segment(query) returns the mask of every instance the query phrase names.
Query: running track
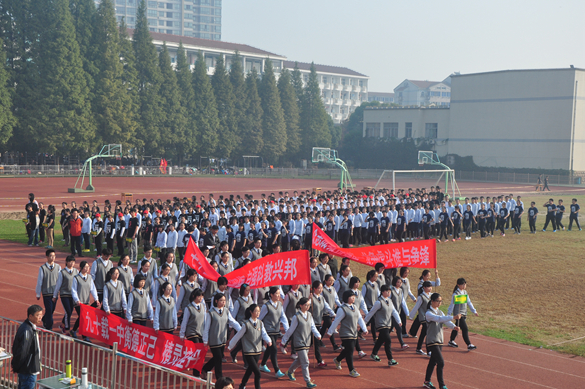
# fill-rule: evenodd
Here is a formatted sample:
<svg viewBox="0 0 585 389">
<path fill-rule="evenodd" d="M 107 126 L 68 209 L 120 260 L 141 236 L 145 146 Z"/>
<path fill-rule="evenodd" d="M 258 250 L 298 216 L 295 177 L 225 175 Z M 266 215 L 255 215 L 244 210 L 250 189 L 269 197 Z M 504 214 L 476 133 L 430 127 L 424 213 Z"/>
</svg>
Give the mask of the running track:
<svg viewBox="0 0 585 389">
<path fill-rule="evenodd" d="M 445 372 L 446 383 L 450 389 L 467 388 L 483 389 L 488 388 L 585 388 L 585 359 L 566 355 L 544 349 L 534 349 L 527 346 L 470 333 L 471 341 L 479 348 L 470 353 L 463 349 L 444 348 L 443 352 L 446 363 Z M 330 345 L 322 350 L 322 354 L 329 367 L 317 370 L 312 364 L 311 376 L 320 388 L 369 388 L 415 388 L 422 387 L 427 358 L 414 354 L 416 339 L 406 339 L 411 349 L 400 352 L 393 346 L 394 357 L 400 364 L 389 369 L 382 349 L 379 355 L 383 362 L 376 363 L 366 358 L 356 361 L 355 366 L 362 376 L 357 379 L 350 378 L 344 361 L 342 371 L 334 370 L 332 360 L 335 355 Z M 45 260 L 43 249 L 0 240 L 0 315 L 23 321 L 26 308 L 36 302 L 34 295 L 38 268 Z M 300 388 L 305 386 L 300 369 L 296 373 L 297 381 L 293 383 L 287 380 L 278 381 L 268 374 L 263 374 L 262 383 L 263 388 Z M 244 372 L 240 355 L 238 365 L 224 363 L 225 374 L 234 378 L 238 385 Z M 292 363 L 288 357 L 279 353 L 280 368 L 284 371 Z M 55 314 L 55 330 L 64 312 L 59 302 Z M 373 346 L 370 335 L 366 342 L 361 342 L 363 348 L 368 354 Z M 58 253 L 58 262 L 62 263 L 66 253 Z M 392 340 L 395 347 L 398 343 L 393 334 Z M 247 386 L 251 388 L 254 381 L 250 381 Z M 445 340 L 449 336 L 446 329 Z M 434 375 L 433 383 L 437 383 Z"/>
</svg>

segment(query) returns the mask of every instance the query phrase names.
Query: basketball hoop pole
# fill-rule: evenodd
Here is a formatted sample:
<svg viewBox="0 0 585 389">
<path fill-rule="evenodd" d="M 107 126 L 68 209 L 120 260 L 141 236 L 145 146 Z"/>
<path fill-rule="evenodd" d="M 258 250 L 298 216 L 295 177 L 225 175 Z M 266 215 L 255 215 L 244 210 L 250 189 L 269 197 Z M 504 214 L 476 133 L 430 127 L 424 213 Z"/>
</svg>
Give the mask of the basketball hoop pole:
<svg viewBox="0 0 585 389">
<path fill-rule="evenodd" d="M 108 145 L 104 145 L 99 153 L 89 158 L 85 161 L 74 187 L 68 189 L 69 194 L 70 193 L 91 192 L 95 192 L 95 187 L 93 186 L 92 173 L 92 161 L 97 158 L 110 157 L 119 155 L 120 157 L 122 154 L 122 144 L 110 144 Z M 88 174 L 89 184 L 84 190 L 83 184 L 85 177 L 86 173 Z M 78 188 L 77 186 L 81 178 L 81 182 Z"/>
</svg>

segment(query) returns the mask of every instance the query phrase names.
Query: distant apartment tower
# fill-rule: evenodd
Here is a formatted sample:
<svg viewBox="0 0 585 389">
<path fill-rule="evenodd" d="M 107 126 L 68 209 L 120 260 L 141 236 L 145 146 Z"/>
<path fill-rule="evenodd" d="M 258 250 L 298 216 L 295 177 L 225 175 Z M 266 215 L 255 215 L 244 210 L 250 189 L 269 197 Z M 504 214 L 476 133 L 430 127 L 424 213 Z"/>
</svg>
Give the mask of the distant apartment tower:
<svg viewBox="0 0 585 389">
<path fill-rule="evenodd" d="M 155 1 L 147 0 L 147 15 L 150 31 L 167 34 L 215 40 L 221 40 L 221 26 L 222 0 L 175 0 Z M 141 0 L 115 0 L 115 9 L 118 23 L 124 18 L 128 28 L 134 29 L 136 24 L 136 11 Z M 97 5 L 100 0 L 96 0 Z"/>
<path fill-rule="evenodd" d="M 449 106 L 450 102 L 451 89 L 449 80 L 439 81 L 420 81 L 407 79 L 394 89 L 395 99 L 395 103 L 401 106 L 429 106 L 433 105 L 438 106 Z"/>
<path fill-rule="evenodd" d="M 391 104 L 395 102 L 395 94 L 393 93 L 381 92 L 373 92 L 369 91 L 368 94 L 368 101 L 370 102 L 377 101 L 384 104 Z"/>
<path fill-rule="evenodd" d="M 365 75 L 344 67 L 331 66 L 315 64 L 318 79 L 325 108 L 335 123 L 340 123 L 348 118 L 351 113 L 364 102 L 368 102 L 368 81 L 369 77 Z M 307 63 L 290 61 L 284 61 L 284 67 L 290 70 L 294 69 L 296 64 L 301 72 L 304 84 L 308 81 L 311 64 Z"/>
</svg>

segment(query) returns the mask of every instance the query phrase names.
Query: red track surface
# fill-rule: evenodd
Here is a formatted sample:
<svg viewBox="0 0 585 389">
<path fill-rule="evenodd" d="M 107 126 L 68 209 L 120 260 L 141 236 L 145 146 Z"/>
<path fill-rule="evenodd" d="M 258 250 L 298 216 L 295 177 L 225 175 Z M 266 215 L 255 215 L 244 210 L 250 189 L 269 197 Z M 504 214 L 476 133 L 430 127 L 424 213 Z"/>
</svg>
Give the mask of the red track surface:
<svg viewBox="0 0 585 389">
<path fill-rule="evenodd" d="M 97 199 L 100 204 L 106 199 L 116 200 L 122 192 L 132 192 L 136 198 L 171 198 L 175 196 L 207 195 L 213 192 L 216 198 L 222 195 L 252 193 L 256 196 L 262 193 L 302 190 L 313 188 L 334 189 L 337 182 L 333 180 L 288 179 L 217 177 L 175 177 L 155 178 L 135 177 L 129 178 L 110 177 L 95 179 L 96 193 L 76 194 L 67 193 L 67 188 L 74 185 L 75 178 L 0 178 L 0 211 L 22 211 L 29 192 L 34 192 L 39 200 L 46 204 Z M 478 335 L 471 334 L 472 342 L 479 348 L 473 352 L 445 347 L 443 352 L 446 363 L 445 378 L 449 388 L 556 388 L 585 388 L 585 359 Z M 317 369 L 312 365 L 311 376 L 320 388 L 416 388 L 422 386 L 427 359 L 414 353 L 415 339 L 406 339 L 411 347 L 408 351 L 399 351 L 394 347 L 394 357 L 400 364 L 389 369 L 382 349 L 379 355 L 383 362 L 376 363 L 367 358 L 354 362 L 362 377 L 356 379 L 350 378 L 344 361 L 342 371 L 334 370 L 332 360 L 335 355 L 330 346 L 321 351 L 329 366 L 325 369 Z M 0 316 L 23 320 L 26 308 L 36 302 L 34 290 L 39 266 L 45 261 L 44 248 L 27 248 L 23 245 L 0 240 Z M 534 185 L 459 182 L 459 186 L 463 195 L 533 194 Z M 301 371 L 297 370 L 297 382 L 273 379 L 273 374 L 263 374 L 262 383 L 263 388 L 289 388 L 304 387 Z M 243 372 L 242 361 L 237 364 L 224 363 L 225 374 L 233 377 L 238 385 Z M 580 188 L 552 187 L 553 192 L 584 194 L 585 190 Z M 430 187 L 434 182 L 402 182 L 399 187 Z M 292 361 L 287 357 L 279 353 L 280 368 L 285 371 Z M 356 180 L 357 188 L 376 185 L 376 180 Z M 62 306 L 59 302 L 55 314 L 55 329 L 63 314 Z M 374 344 L 369 340 L 361 343 L 368 355 Z M 65 253 L 58 253 L 57 261 L 63 263 Z M 399 344 L 393 335 L 393 346 Z M 253 387 L 253 376 L 247 386 Z M 436 385 L 436 375 L 432 380 Z"/>
</svg>

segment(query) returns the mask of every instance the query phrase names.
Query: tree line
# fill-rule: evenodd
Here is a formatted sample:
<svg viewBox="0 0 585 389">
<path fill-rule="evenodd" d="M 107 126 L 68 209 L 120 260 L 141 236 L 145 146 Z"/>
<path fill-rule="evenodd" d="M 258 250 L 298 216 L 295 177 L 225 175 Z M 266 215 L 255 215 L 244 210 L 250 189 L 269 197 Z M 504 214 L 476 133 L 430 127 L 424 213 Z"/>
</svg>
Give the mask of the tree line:
<svg viewBox="0 0 585 389">
<path fill-rule="evenodd" d="M 217 60 L 214 74 L 209 78 L 203 55 L 199 53 L 193 72 L 181 42 L 174 67 L 166 45 L 158 52 L 149 33 L 145 0 L 140 1 L 134 34 L 130 40 L 124 21 L 117 23 L 113 0 L 102 0 L 96 8 L 94 0 L 1 0 L 0 5 L 0 145 L 6 151 L 35 152 L 86 157 L 95 154 L 105 144 L 122 144 L 124 150 L 138 157 L 146 155 L 167 158 L 178 164 L 195 160 L 198 156 L 237 159 L 244 155 L 259 155 L 269 164 L 298 165 L 299 159 L 310 159 L 311 147 L 336 147 L 340 140 L 340 129 L 334 125 L 323 104 L 316 71 L 312 66 L 308 82 L 304 84 L 299 69 L 283 70 L 277 80 L 271 61 L 266 61 L 264 75 L 253 70 L 245 74 L 239 54 L 235 52 L 228 71 L 221 55 Z"/>
</svg>

